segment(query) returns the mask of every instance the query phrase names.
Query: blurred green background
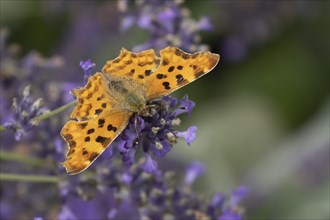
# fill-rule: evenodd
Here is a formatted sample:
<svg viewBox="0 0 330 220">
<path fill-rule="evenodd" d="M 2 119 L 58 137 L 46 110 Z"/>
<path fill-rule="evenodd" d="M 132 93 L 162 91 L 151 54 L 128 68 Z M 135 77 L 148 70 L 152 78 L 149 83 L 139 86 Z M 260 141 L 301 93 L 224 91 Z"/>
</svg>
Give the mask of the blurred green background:
<svg viewBox="0 0 330 220">
<path fill-rule="evenodd" d="M 206 177 L 197 181 L 196 189 L 209 195 L 217 191 L 225 191 L 238 185 L 247 185 L 250 189 L 250 195 L 245 205 L 248 219 L 326 219 L 330 218 L 329 209 L 329 63 L 330 58 L 329 33 L 329 1 L 296 1 L 294 6 L 283 9 L 289 16 L 277 21 L 282 23 L 276 26 L 264 26 L 270 33 L 266 40 L 250 45 L 247 53 L 242 59 L 233 61 L 222 54 L 222 41 L 230 34 L 237 33 L 237 25 L 243 25 L 248 31 L 250 23 L 244 24 L 242 13 L 249 14 L 259 21 L 267 17 L 267 11 L 255 10 L 255 6 L 259 1 L 233 1 L 234 6 L 225 7 L 227 1 L 188 1 L 183 5 L 191 10 L 192 17 L 196 19 L 203 15 L 210 15 L 215 31 L 202 33 L 202 42 L 209 45 L 212 51 L 220 53 L 221 61 L 212 73 L 175 93 L 178 98 L 186 94 L 198 104 L 190 116 L 183 119 L 183 129 L 193 124 L 199 127 L 196 141 L 188 147 L 181 141 L 169 156 L 175 160 L 183 160 L 187 163 L 193 160 L 200 160 L 207 165 Z M 59 55 L 66 49 L 60 49 L 66 33 L 70 31 L 73 18 L 87 10 L 82 5 L 87 1 L 79 1 L 64 10 L 56 9 L 50 0 L 47 9 L 47 1 L 14 1 L 0 0 L 0 25 L 10 31 L 9 43 L 16 43 L 21 46 L 22 55 L 34 49 L 46 56 Z M 79 61 L 86 58 L 92 58 L 99 70 L 105 61 L 118 55 L 121 47 L 129 48 L 148 39 L 148 32 L 135 28 L 126 33 L 112 33 L 105 40 L 98 42 L 93 50 L 85 54 L 77 54 L 68 61 L 66 65 L 78 65 Z M 115 2 L 98 1 L 96 7 L 89 10 L 101 7 L 115 7 Z M 306 7 L 300 17 L 294 14 L 300 4 Z M 109 22 L 115 22 L 111 15 L 106 13 L 99 15 L 105 19 L 109 15 Z M 56 80 L 71 80 L 58 73 Z"/>
</svg>

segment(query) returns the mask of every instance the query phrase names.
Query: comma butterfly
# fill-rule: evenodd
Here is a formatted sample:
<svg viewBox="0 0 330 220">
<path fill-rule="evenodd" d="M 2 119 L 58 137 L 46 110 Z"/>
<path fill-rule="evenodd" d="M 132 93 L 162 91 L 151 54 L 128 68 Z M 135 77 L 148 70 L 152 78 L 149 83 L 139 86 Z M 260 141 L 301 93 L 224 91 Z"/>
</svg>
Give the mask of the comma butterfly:
<svg viewBox="0 0 330 220">
<path fill-rule="evenodd" d="M 97 73 L 90 77 L 86 85 L 82 88 L 73 90 L 73 95 L 77 98 L 78 103 L 69 117 L 77 120 L 71 120 L 65 124 L 61 132 L 62 137 L 66 140 L 69 149 L 66 160 L 62 163 L 68 173 L 75 174 L 83 171 L 91 165 L 96 159 L 115 139 L 123 130 L 126 126 L 131 116 L 135 113 L 142 115 L 147 114 L 147 101 L 169 94 L 209 72 L 216 66 L 220 58 L 218 54 L 207 52 L 199 52 L 192 54 L 187 53 L 175 47 L 168 47 L 160 50 L 160 58 L 156 56 L 153 49 L 146 50 L 139 53 L 133 53 L 125 49 L 122 50 L 119 56 L 115 59 L 107 62 L 103 68 L 101 73 Z"/>
</svg>

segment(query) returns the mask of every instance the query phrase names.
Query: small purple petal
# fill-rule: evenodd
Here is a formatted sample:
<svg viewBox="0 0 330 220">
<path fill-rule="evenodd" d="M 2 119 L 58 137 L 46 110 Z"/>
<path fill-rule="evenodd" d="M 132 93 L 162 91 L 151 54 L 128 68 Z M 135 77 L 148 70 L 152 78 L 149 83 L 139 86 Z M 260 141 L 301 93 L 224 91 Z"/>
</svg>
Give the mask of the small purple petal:
<svg viewBox="0 0 330 220">
<path fill-rule="evenodd" d="M 151 27 L 151 20 L 150 16 L 146 15 L 141 15 L 143 16 L 139 17 L 138 21 L 138 25 L 142 28 L 146 29 L 150 29 Z"/>
<path fill-rule="evenodd" d="M 186 95 L 178 102 L 180 102 L 179 106 L 174 110 L 172 114 L 176 117 L 177 116 L 181 114 L 186 113 L 189 115 L 191 111 L 195 106 L 195 103 L 193 101 L 189 100 L 187 95 Z"/>
<path fill-rule="evenodd" d="M 176 9 L 174 8 L 169 8 L 165 10 L 158 13 L 157 20 L 163 21 L 162 22 L 163 26 L 165 26 L 167 30 L 165 30 L 169 33 L 175 32 L 174 31 L 174 20 L 176 19 L 177 15 L 177 11 L 173 9 Z"/>
<path fill-rule="evenodd" d="M 131 183 L 133 179 L 133 177 L 130 173 L 126 172 L 122 174 L 121 177 L 123 178 L 121 178 L 123 182 L 127 185 Z"/>
<path fill-rule="evenodd" d="M 58 219 L 61 220 L 78 220 L 78 219 L 70 209 L 66 206 L 62 206 L 62 208 L 58 216 Z"/>
<path fill-rule="evenodd" d="M 225 197 L 222 193 L 216 193 L 213 197 L 210 205 L 212 205 L 214 207 L 220 206 L 223 201 L 224 201 Z"/>
<path fill-rule="evenodd" d="M 106 159 L 109 159 L 113 158 L 114 154 L 115 156 L 117 152 L 117 147 L 116 149 L 113 145 L 108 147 L 107 147 L 101 155 L 102 157 Z"/>
<path fill-rule="evenodd" d="M 204 16 L 198 21 L 197 25 L 198 29 L 204 31 L 211 31 L 213 30 L 213 26 L 212 24 L 209 16 Z"/>
<path fill-rule="evenodd" d="M 122 161 L 123 161 L 125 165 L 130 166 L 135 162 L 135 156 L 136 150 L 133 148 L 129 149 L 127 152 L 123 152 L 119 153 L 122 155 Z"/>
<path fill-rule="evenodd" d="M 205 165 L 199 162 L 192 162 L 188 167 L 186 173 L 184 182 L 189 185 L 191 185 L 196 179 L 198 177 L 204 174 L 205 170 Z"/>
<path fill-rule="evenodd" d="M 237 206 L 240 201 L 248 194 L 248 188 L 244 186 L 240 186 L 238 187 L 231 192 L 231 201 L 230 199 L 231 206 Z"/>
<path fill-rule="evenodd" d="M 163 140 L 165 141 L 156 141 L 155 143 L 151 145 L 151 150 L 156 157 L 163 157 L 172 149 L 170 144 L 168 143 L 170 142 Z"/>
<path fill-rule="evenodd" d="M 146 153 L 145 156 L 145 161 L 142 165 L 141 163 L 141 167 L 145 172 L 150 173 L 156 173 L 158 166 L 157 162 L 151 158 L 150 154 Z"/>
<path fill-rule="evenodd" d="M 176 136 L 179 137 L 180 137 L 184 138 L 188 145 L 190 145 L 190 143 L 194 141 L 196 137 L 196 133 L 198 129 L 196 126 L 192 126 L 190 127 L 189 127 L 187 131 L 183 132 L 175 132 Z"/>
<path fill-rule="evenodd" d="M 110 219 L 114 219 L 115 218 L 117 214 L 117 210 L 113 208 L 108 212 L 107 218 L 108 217 Z"/>
<path fill-rule="evenodd" d="M 177 98 L 168 96 L 163 96 L 162 100 L 163 102 L 167 102 L 169 106 L 169 108 L 172 108 L 178 104 L 179 100 Z"/>
<path fill-rule="evenodd" d="M 85 75 L 84 76 L 86 82 L 88 78 L 89 77 L 94 74 L 92 72 L 92 71 L 95 66 L 95 63 L 94 63 L 89 59 L 85 61 L 81 61 L 80 64 L 80 66 L 83 70 Z"/>
<path fill-rule="evenodd" d="M 43 218 L 41 217 L 34 217 L 33 220 L 43 220 Z"/>
<path fill-rule="evenodd" d="M 115 140 L 117 141 L 113 143 L 114 147 L 116 147 L 119 151 L 119 152 L 123 153 L 121 152 L 128 152 L 129 150 L 129 149 L 125 147 L 127 142 L 125 140 L 117 139 L 119 140 Z"/>
<path fill-rule="evenodd" d="M 133 16 L 128 16 L 124 18 L 121 21 L 120 30 L 122 31 L 126 31 L 130 28 L 132 27 L 135 22 L 135 17 Z"/>
</svg>

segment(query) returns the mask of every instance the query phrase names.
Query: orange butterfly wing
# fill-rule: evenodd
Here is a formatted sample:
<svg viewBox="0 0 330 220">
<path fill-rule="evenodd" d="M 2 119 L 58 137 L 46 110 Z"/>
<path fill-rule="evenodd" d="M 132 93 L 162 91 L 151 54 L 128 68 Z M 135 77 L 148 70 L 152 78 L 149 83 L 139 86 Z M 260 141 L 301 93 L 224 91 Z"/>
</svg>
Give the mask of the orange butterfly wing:
<svg viewBox="0 0 330 220">
<path fill-rule="evenodd" d="M 160 51 L 161 59 L 160 65 L 158 67 L 146 80 L 146 89 L 147 87 L 146 95 L 147 99 L 153 99 L 165 95 L 169 94 L 209 72 L 216 66 L 219 61 L 220 55 L 208 52 L 200 52 L 192 54 L 187 53 L 177 48 L 173 47 L 168 47 Z"/>
<path fill-rule="evenodd" d="M 116 76 L 121 77 L 119 78 L 133 79 L 136 84 L 144 85 L 145 80 L 151 73 L 155 71 L 155 70 L 159 64 L 160 59 L 155 54 L 153 49 L 146 50 L 139 53 L 133 53 L 123 48 L 119 56 L 113 60 L 107 62 L 102 69 L 102 71 L 105 75 Z"/>
<path fill-rule="evenodd" d="M 90 77 L 85 87 L 83 88 L 74 90 L 73 92 L 79 102 L 71 114 L 71 118 L 77 118 L 79 121 L 71 120 L 66 123 L 60 133 L 67 143 L 69 149 L 66 160 L 63 164 L 69 174 L 76 174 L 86 169 L 106 148 L 122 131 L 126 126 L 132 114 L 131 112 L 124 111 L 118 108 L 118 104 L 116 99 L 110 95 L 106 88 L 105 80 L 100 73 L 97 73 Z"/>
</svg>

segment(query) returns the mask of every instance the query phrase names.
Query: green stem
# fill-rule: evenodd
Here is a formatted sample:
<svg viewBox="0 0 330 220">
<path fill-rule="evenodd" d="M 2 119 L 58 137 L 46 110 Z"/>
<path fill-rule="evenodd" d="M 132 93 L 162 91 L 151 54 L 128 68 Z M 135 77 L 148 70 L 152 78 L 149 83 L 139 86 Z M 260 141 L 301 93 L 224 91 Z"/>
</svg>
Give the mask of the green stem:
<svg viewBox="0 0 330 220">
<path fill-rule="evenodd" d="M 49 118 L 55 115 L 60 113 L 69 108 L 72 106 L 73 106 L 78 102 L 75 100 L 58 108 L 42 115 L 36 118 L 35 119 L 39 121 L 41 121 Z"/>
<path fill-rule="evenodd" d="M 42 115 L 33 119 L 34 120 L 38 122 L 39 123 L 43 120 L 47 119 L 66 110 L 67 109 L 75 105 L 78 102 L 75 100 L 58 108 Z M 1 125 L 0 126 L 0 132 L 4 131 L 7 129 Z"/>
<path fill-rule="evenodd" d="M 47 162 L 45 160 L 33 157 L 20 155 L 18 154 L 6 151 L 0 150 L 0 160 L 9 161 L 14 161 L 20 163 L 26 164 L 39 167 L 43 167 L 47 166 Z"/>
<path fill-rule="evenodd" d="M 3 181 L 16 181 L 29 182 L 48 183 L 58 183 L 60 179 L 58 177 L 54 176 L 48 176 L 34 175 L 16 174 L 4 173 L 0 173 L 0 180 Z"/>
</svg>

